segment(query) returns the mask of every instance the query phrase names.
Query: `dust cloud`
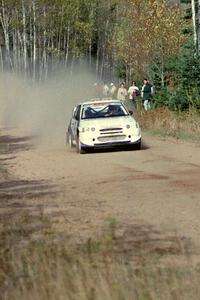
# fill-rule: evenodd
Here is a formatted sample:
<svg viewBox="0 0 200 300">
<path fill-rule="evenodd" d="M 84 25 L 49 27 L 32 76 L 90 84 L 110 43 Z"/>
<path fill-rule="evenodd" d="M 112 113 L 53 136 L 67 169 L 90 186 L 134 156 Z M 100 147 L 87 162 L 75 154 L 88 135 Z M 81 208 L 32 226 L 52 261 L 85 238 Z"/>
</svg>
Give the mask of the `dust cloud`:
<svg viewBox="0 0 200 300">
<path fill-rule="evenodd" d="M 37 136 L 37 142 L 43 145 L 56 147 L 65 143 L 65 134 L 74 104 L 84 101 L 93 97 L 94 87 L 94 75 L 87 71 L 81 72 L 80 71 L 72 76 L 62 72 L 53 76 L 44 83 L 40 84 L 34 84 L 32 82 L 8 73 L 0 74 L 0 128 L 16 128 L 25 132 L 29 132 L 29 134 Z"/>
</svg>

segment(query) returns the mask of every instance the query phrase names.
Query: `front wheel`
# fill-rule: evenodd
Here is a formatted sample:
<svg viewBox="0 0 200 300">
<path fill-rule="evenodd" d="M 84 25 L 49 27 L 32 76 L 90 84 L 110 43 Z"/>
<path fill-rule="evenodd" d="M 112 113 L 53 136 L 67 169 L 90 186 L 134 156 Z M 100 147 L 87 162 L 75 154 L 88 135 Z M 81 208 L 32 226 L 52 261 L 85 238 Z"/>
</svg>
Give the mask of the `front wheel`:
<svg viewBox="0 0 200 300">
<path fill-rule="evenodd" d="M 70 148 L 73 148 L 74 147 L 73 143 L 73 139 L 71 133 L 68 132 L 66 136 L 66 145 L 69 145 Z"/>
<path fill-rule="evenodd" d="M 141 142 L 140 142 L 136 144 L 134 146 L 135 151 L 136 150 L 141 150 Z"/>
<path fill-rule="evenodd" d="M 141 150 L 141 142 L 135 144 L 133 144 L 130 146 L 130 150 Z"/>
<path fill-rule="evenodd" d="M 86 153 L 84 152 L 86 151 L 82 148 L 79 138 L 77 138 L 76 149 L 77 149 L 77 153 L 82 154 Z"/>
</svg>

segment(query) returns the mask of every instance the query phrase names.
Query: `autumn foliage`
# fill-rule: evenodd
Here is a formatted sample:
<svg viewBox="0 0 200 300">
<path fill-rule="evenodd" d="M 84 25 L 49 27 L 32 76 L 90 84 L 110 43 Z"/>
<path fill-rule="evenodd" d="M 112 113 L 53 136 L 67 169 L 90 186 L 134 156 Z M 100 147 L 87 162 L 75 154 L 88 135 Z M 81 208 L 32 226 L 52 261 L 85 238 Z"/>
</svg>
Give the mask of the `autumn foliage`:
<svg viewBox="0 0 200 300">
<path fill-rule="evenodd" d="M 173 6 L 168 5 L 164 0 L 128 0 L 121 3 L 124 7 L 118 23 L 115 29 L 115 33 L 112 44 L 115 49 L 117 58 L 124 60 L 129 67 L 129 74 L 131 69 L 133 69 L 134 73 L 144 74 L 147 72 L 149 65 L 153 63 L 156 59 L 160 62 L 156 70 L 163 76 L 163 66 L 165 58 L 173 53 L 177 53 L 185 40 L 185 38 L 182 31 L 184 24 L 182 17 L 182 11 L 177 5 Z"/>
</svg>

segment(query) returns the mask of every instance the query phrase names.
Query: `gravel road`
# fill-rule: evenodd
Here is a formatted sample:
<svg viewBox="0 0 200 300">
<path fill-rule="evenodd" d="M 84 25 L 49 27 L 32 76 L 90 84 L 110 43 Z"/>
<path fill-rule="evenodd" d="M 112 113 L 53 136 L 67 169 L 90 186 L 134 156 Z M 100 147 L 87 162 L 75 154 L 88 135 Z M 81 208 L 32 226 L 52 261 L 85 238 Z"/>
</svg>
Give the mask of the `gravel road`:
<svg viewBox="0 0 200 300">
<path fill-rule="evenodd" d="M 198 144 L 144 135 L 143 140 L 143 149 L 139 151 L 111 151 L 91 153 L 80 155 L 74 150 L 67 148 L 63 145 L 56 147 L 40 146 L 23 134 L 8 133 L 4 138 L 9 148 L 8 154 L 1 155 L 1 161 L 7 166 L 12 178 L 0 182 L 1 215 L 10 213 L 14 210 L 26 209 L 32 212 L 42 207 L 45 213 L 52 217 L 52 221 L 56 229 L 61 232 L 67 230 L 78 238 L 88 236 L 92 233 L 98 234 L 105 223 L 115 221 L 123 227 L 123 224 L 135 225 L 140 224 L 147 225 L 151 228 L 155 228 L 161 232 L 175 232 L 181 237 L 188 239 L 199 247 L 200 243 L 200 149 Z"/>
</svg>

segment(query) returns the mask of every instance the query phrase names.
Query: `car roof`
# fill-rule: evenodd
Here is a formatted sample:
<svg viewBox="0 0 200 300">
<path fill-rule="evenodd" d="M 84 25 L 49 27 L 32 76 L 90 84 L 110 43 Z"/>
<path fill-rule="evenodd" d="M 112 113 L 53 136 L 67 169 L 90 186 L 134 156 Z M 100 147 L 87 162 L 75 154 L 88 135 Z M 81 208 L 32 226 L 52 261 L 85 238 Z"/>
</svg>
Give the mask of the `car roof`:
<svg viewBox="0 0 200 300">
<path fill-rule="evenodd" d="M 103 98 L 103 99 L 98 98 L 94 98 L 96 99 L 91 99 L 91 100 L 80 103 L 79 105 L 87 105 L 95 103 L 99 103 L 100 105 L 101 101 L 103 103 L 122 103 L 122 101 L 116 99 L 112 100 L 114 99 Z"/>
</svg>

